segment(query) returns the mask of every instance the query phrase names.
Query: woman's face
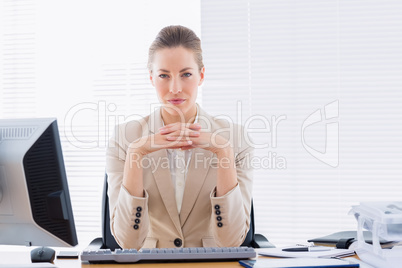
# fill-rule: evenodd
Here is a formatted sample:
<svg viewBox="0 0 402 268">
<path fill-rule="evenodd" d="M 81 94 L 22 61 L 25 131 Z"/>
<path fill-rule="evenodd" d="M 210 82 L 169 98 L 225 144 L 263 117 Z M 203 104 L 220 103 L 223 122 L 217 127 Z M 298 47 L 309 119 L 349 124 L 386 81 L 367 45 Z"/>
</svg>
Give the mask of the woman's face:
<svg viewBox="0 0 402 268">
<path fill-rule="evenodd" d="M 186 117 L 195 115 L 196 109 L 195 101 L 197 96 L 198 88 L 203 82 L 205 69 L 204 68 L 200 71 L 194 57 L 194 53 L 190 50 L 180 47 L 168 48 L 156 51 L 154 57 L 152 72 L 150 74 L 150 79 L 152 84 L 156 89 L 159 101 L 166 107 L 175 107 L 175 109 L 163 109 L 176 118 L 180 112 Z"/>
</svg>

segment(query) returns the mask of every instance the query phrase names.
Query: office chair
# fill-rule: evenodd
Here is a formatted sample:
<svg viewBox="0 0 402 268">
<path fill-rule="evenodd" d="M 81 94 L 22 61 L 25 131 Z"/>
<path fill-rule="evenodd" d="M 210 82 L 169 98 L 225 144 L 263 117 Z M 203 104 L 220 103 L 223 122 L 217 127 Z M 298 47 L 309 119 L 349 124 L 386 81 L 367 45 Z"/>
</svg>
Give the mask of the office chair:
<svg viewBox="0 0 402 268">
<path fill-rule="evenodd" d="M 102 207 L 102 237 L 94 239 L 86 249 L 109 249 L 113 250 L 121 248 L 120 247 L 115 240 L 110 230 L 109 202 L 107 192 L 108 189 L 107 174 L 105 174 L 103 194 Z M 250 228 L 244 241 L 241 246 L 247 246 L 255 248 L 271 248 L 275 246 L 266 239 L 263 235 L 259 234 L 255 234 L 254 216 L 253 205 L 252 201 L 251 207 L 250 224 Z"/>
</svg>

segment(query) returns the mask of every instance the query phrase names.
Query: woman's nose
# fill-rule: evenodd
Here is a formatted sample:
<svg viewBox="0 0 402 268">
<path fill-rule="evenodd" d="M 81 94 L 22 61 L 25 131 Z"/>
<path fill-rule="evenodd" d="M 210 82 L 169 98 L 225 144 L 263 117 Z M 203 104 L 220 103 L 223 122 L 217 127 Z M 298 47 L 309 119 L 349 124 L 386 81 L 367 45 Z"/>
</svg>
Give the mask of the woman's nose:
<svg viewBox="0 0 402 268">
<path fill-rule="evenodd" d="M 170 90 L 169 88 L 170 93 L 176 94 L 181 92 L 182 90 L 180 82 L 175 79 L 173 79 L 170 85 Z"/>
</svg>

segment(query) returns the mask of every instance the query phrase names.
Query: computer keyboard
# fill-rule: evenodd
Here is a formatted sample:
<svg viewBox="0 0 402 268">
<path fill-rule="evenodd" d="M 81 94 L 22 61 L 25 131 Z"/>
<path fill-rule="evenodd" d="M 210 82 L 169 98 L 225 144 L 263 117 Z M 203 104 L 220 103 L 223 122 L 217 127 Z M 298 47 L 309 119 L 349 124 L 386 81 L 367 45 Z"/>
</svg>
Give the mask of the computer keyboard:
<svg viewBox="0 0 402 268">
<path fill-rule="evenodd" d="M 214 247 L 196 247 L 192 248 L 165 248 L 143 249 L 138 251 L 135 249 L 116 249 L 114 252 L 109 249 L 89 250 L 84 250 L 81 254 L 81 261 L 88 261 L 94 263 L 106 263 L 110 262 L 125 263 L 148 262 L 171 261 L 221 261 L 226 260 L 228 261 L 252 258 L 256 257 L 256 252 L 253 248 L 245 247 L 228 247 L 224 248 Z"/>
</svg>

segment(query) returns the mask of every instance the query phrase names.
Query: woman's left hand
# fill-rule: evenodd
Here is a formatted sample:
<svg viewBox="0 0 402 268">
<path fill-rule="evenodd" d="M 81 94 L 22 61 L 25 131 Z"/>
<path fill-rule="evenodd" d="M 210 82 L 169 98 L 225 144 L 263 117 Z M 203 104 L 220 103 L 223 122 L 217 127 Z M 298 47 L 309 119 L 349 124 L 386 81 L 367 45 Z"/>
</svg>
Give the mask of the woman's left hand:
<svg viewBox="0 0 402 268">
<path fill-rule="evenodd" d="M 194 148 L 201 148 L 212 152 L 218 155 L 221 152 L 230 147 L 230 145 L 227 139 L 216 133 L 212 133 L 206 130 L 203 130 L 199 124 L 181 123 L 177 122 L 165 126 L 159 129 L 160 133 L 167 136 L 167 140 L 174 141 L 184 141 L 191 140 L 192 144 L 188 146 L 181 147 L 182 150 L 186 150 Z M 193 131 L 191 137 L 187 136 L 183 134 L 187 130 Z M 193 125 L 193 127 L 189 128 L 190 125 Z"/>
</svg>

